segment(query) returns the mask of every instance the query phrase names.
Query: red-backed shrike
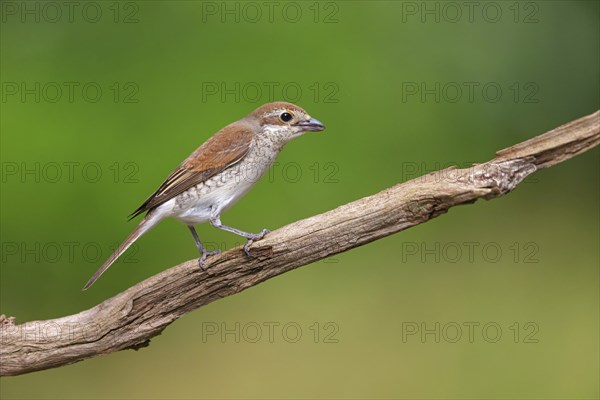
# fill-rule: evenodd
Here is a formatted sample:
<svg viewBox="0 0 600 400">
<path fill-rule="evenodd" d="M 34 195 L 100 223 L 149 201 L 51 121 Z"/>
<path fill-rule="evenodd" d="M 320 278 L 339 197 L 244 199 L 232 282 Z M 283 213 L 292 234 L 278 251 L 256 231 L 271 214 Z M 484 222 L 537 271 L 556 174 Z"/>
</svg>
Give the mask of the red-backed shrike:
<svg viewBox="0 0 600 400">
<path fill-rule="evenodd" d="M 203 264 L 207 256 L 219 251 L 209 252 L 203 247 L 194 228 L 195 224 L 209 222 L 214 227 L 240 235 L 248 240 L 243 250 L 249 255 L 249 247 L 253 240 L 259 240 L 269 231 L 265 229 L 257 234 L 245 232 L 222 224 L 220 220 L 220 214 L 230 207 L 246 193 L 270 167 L 285 144 L 308 131 L 321 131 L 325 128 L 322 123 L 308 115 L 301 107 L 285 102 L 275 102 L 263 105 L 244 118 L 223 128 L 203 144 L 186 159 L 140 207 L 131 214 L 132 218 L 144 212 L 148 212 L 137 227 L 106 261 L 84 286 L 84 290 L 88 288 L 142 235 L 164 218 L 173 217 L 186 224 L 190 230 L 200 253 L 199 266 L 204 269 Z"/>
</svg>

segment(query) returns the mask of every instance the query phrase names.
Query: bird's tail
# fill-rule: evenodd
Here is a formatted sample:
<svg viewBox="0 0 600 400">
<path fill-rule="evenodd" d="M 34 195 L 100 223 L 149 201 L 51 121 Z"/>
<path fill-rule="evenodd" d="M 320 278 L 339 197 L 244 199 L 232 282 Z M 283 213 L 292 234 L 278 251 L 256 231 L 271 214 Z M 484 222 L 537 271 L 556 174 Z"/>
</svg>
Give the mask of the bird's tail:
<svg viewBox="0 0 600 400">
<path fill-rule="evenodd" d="M 160 221 L 163 216 L 153 210 L 152 209 L 144 218 L 136 228 L 118 248 L 114 252 L 95 273 L 84 286 L 82 290 L 86 290 L 121 256 L 136 240 Z"/>
</svg>

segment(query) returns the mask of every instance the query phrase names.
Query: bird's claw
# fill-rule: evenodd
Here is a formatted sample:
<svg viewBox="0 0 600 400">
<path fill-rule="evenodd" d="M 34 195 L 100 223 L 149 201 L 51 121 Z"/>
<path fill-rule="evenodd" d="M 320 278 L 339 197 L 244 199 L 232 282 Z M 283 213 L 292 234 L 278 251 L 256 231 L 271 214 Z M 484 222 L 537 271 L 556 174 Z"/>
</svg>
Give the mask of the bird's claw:
<svg viewBox="0 0 600 400">
<path fill-rule="evenodd" d="M 259 240 L 263 238 L 266 234 L 270 233 L 270 230 L 266 229 L 263 229 L 260 233 L 256 234 L 252 234 L 248 239 L 245 245 L 244 246 L 244 251 L 247 256 L 250 257 L 250 246 L 255 240 Z"/>
<path fill-rule="evenodd" d="M 219 249 L 211 251 L 205 251 L 207 250 L 202 251 L 202 255 L 201 256 L 198 260 L 198 264 L 199 268 L 206 272 L 207 269 L 204 267 L 204 263 L 207 257 L 213 255 L 220 254 L 221 252 L 221 250 L 217 250 Z"/>
</svg>

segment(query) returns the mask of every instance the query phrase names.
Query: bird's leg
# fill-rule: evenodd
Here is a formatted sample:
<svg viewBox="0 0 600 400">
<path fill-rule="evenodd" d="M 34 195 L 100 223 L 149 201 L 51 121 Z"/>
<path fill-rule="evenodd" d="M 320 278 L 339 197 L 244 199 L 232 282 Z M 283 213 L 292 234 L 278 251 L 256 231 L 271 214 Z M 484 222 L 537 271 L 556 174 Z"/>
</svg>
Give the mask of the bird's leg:
<svg viewBox="0 0 600 400">
<path fill-rule="evenodd" d="M 219 214 L 211 219 L 210 220 L 211 225 L 215 227 L 238 235 L 243 237 L 247 239 L 247 242 L 244 246 L 244 250 L 247 256 L 250 256 L 250 248 L 249 248 L 253 241 L 261 239 L 268 233 L 271 232 L 267 229 L 263 229 L 260 233 L 257 234 L 245 232 L 232 227 L 226 226 L 221 223 Z"/>
<path fill-rule="evenodd" d="M 198 264 L 200 268 L 204 271 L 206 271 L 206 270 L 203 265 L 206 258 L 210 255 L 218 254 L 222 251 L 218 250 L 211 251 L 207 251 L 204 247 L 200 241 L 198 236 L 193 225 L 188 225 L 193 237 L 197 247 L 201 255 L 201 256 L 198 260 Z"/>
</svg>

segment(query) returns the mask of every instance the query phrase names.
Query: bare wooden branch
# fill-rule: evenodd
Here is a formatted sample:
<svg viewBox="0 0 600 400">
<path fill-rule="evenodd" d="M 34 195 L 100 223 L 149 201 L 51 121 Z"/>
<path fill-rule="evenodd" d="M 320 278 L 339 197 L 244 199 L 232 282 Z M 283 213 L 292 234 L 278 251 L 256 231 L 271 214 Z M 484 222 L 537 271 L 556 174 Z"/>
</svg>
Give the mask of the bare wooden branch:
<svg viewBox="0 0 600 400">
<path fill-rule="evenodd" d="M 445 212 L 453 206 L 470 203 L 480 198 L 491 199 L 510 192 L 526 177 L 538 169 L 551 166 L 597 146 L 600 141 L 600 111 L 498 152 L 493 160 L 464 169 L 447 168 L 395 186 L 324 213 L 284 226 L 252 245 L 253 258 L 247 258 L 239 246 L 207 260 L 208 272 L 202 272 L 192 260 L 166 270 L 83 312 L 57 319 L 29 322 L 17 325 L 13 317 L 0 316 L 0 375 L 14 375 L 61 366 L 92 357 L 125 349 L 138 349 L 148 345 L 151 338 L 161 333 L 164 328 L 182 315 L 220 298 L 234 294 L 287 271 L 370 242 L 425 222 Z"/>
</svg>

